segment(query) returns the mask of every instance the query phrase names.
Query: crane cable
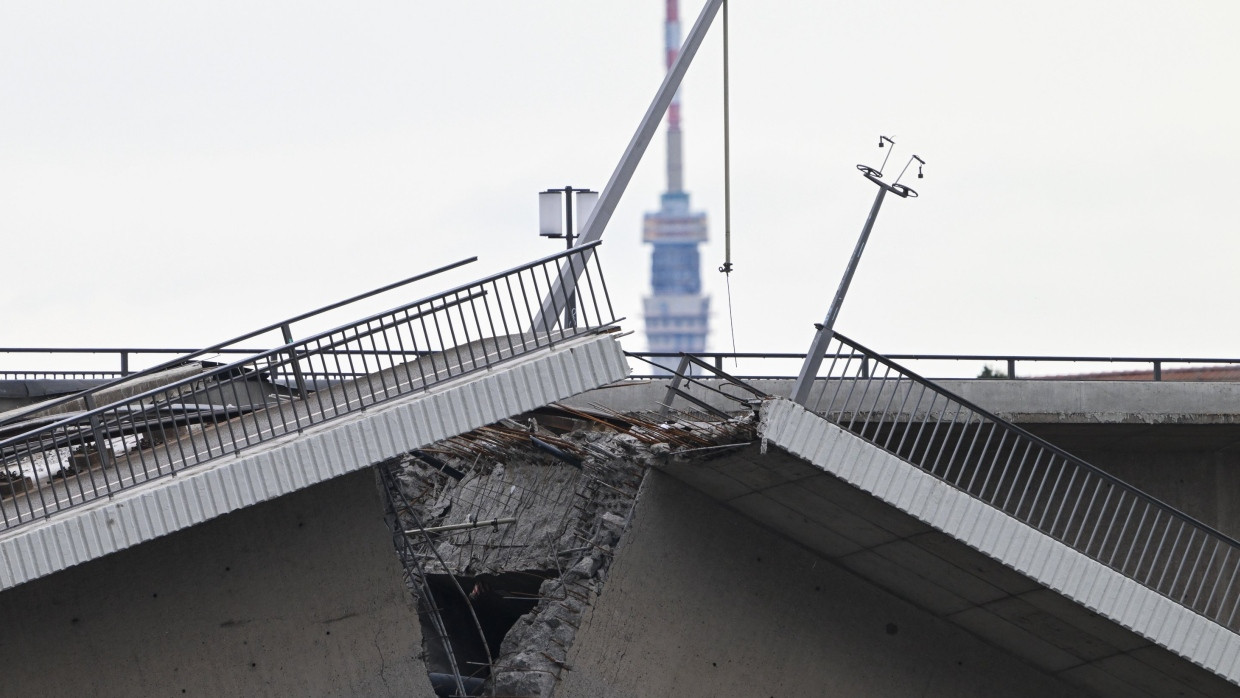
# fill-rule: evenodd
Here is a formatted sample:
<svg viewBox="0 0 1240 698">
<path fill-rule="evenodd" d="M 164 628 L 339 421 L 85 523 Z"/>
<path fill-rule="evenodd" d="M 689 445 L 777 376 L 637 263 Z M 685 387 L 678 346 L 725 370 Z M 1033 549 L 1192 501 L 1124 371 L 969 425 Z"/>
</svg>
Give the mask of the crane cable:
<svg viewBox="0 0 1240 698">
<path fill-rule="evenodd" d="M 733 267 L 731 259 L 731 197 L 730 174 L 730 120 L 729 97 L 729 34 L 728 1 L 724 0 L 722 8 L 723 18 L 722 30 L 723 34 L 723 137 L 724 143 L 725 233 L 725 262 L 718 270 L 725 274 L 728 300 L 728 311 L 733 355 L 737 352 L 736 345 L 730 277 Z"/>
</svg>

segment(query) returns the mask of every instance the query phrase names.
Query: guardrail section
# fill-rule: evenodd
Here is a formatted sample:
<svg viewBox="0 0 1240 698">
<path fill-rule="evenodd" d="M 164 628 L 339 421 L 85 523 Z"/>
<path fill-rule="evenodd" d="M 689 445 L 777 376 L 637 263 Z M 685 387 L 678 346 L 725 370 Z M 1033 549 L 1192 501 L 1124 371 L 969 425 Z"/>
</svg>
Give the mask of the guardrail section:
<svg viewBox="0 0 1240 698">
<path fill-rule="evenodd" d="M 1010 379 L 1073 380 L 1231 381 L 1240 380 L 1240 359 L 1228 358 L 1017 355 L 1003 354 L 885 354 L 887 358 L 914 368 L 931 379 Z M 694 357 L 721 370 L 727 365 L 731 376 L 744 380 L 794 378 L 805 358 L 805 353 L 773 352 L 695 352 Z M 677 352 L 647 352 L 628 352 L 631 357 L 647 364 L 655 364 L 658 359 L 677 359 L 681 354 Z M 665 377 L 665 373 L 636 371 L 631 378 L 642 379 Z"/>
<path fill-rule="evenodd" d="M 1153 590 L 1234 631 L 1240 598 L 1240 543 L 1018 427 L 945 390 L 837 333 L 828 351 L 807 408 L 869 442 Z"/>
<path fill-rule="evenodd" d="M 592 333 L 617 323 L 595 252 L 595 244 L 579 247 L 287 344 L 111 404 L 95 406 L 90 393 L 84 393 L 88 410 L 44 419 L 42 425 L 0 442 L 0 530 L 6 530 L 159 477 L 171 475 L 224 455 L 406 395 L 580 335 Z M 578 279 L 572 312 L 563 305 L 539 327 L 531 327 L 554 279 L 575 273 Z"/>
</svg>

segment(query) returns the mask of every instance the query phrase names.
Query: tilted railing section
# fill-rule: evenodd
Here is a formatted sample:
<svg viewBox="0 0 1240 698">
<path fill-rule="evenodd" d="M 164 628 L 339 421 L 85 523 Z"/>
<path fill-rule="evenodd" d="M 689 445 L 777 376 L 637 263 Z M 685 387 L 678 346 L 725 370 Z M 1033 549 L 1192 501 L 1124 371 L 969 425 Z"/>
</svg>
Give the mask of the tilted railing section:
<svg viewBox="0 0 1240 698">
<path fill-rule="evenodd" d="M 170 349 L 116 349 L 82 348 L 51 349 L 33 348 L 0 349 L 0 354 L 50 354 L 54 356 L 116 354 L 120 361 L 120 371 L 107 375 L 100 375 L 106 382 L 75 394 L 39 402 L 37 409 L 26 411 L 12 411 L 0 415 L 0 426 L 27 420 L 30 414 L 49 414 L 53 412 L 65 412 L 84 403 L 91 405 L 112 401 L 99 398 L 133 380 L 154 377 L 167 370 L 183 366 L 191 362 L 215 361 L 226 355 L 258 355 L 265 349 L 243 348 L 253 340 L 264 341 L 274 336 L 281 338 L 273 344 L 282 345 L 294 342 L 294 324 L 300 329 L 305 321 L 322 321 L 328 313 L 474 262 L 478 258 L 472 257 L 431 270 L 295 316 L 198 350 Z M 136 372 L 130 371 L 129 360 L 132 355 L 172 355 L 170 359 Z"/>
<path fill-rule="evenodd" d="M 8 529 L 57 512 L 359 410 L 578 336 L 599 331 L 616 322 L 597 257 L 586 259 L 589 246 L 576 248 L 238 361 L 107 405 L 91 407 L 20 435 L 0 441 L 0 530 Z M 531 327 L 554 279 L 578 269 L 574 312 L 561 311 L 538 327 Z"/>
<path fill-rule="evenodd" d="M 831 345 L 807 407 L 849 431 L 1147 587 L 1234 631 L 1240 602 L 1240 546 L 1238 542 L 1016 426 L 902 368 L 895 363 L 837 334 Z"/>
</svg>

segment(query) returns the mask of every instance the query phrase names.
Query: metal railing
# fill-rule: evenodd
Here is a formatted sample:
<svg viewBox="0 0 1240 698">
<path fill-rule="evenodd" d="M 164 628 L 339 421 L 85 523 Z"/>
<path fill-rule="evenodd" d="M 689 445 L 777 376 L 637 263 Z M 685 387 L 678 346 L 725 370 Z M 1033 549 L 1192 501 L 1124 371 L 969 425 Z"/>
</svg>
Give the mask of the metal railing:
<svg viewBox="0 0 1240 698">
<path fill-rule="evenodd" d="M 471 257 L 371 290 L 264 327 L 202 349 L 190 351 L 168 350 L 175 353 L 174 358 L 136 372 L 129 372 L 129 358 L 131 354 L 159 354 L 161 350 L 139 349 L 102 350 L 106 353 L 118 352 L 121 363 L 119 374 L 108 382 L 75 394 L 38 403 L 38 410 L 43 411 L 63 406 L 78 400 L 85 400 L 89 406 L 93 397 L 126 382 L 185 364 L 189 361 L 206 357 L 214 358 L 231 354 L 256 355 L 264 351 L 242 348 L 242 343 L 269 335 L 278 336 L 275 345 L 285 345 L 294 342 L 293 324 L 320 317 L 330 312 L 375 296 L 474 262 L 477 258 Z M 52 349 L 45 352 L 81 355 L 99 353 L 96 349 Z M 0 354 L 6 352 L 22 354 L 40 352 L 39 348 L 0 350 Z M 0 425 L 24 419 L 24 413 L 0 419 Z"/>
<path fill-rule="evenodd" d="M 744 406 L 752 407 L 770 396 L 691 354 L 681 353 L 677 367 L 672 372 L 670 381 L 658 414 L 664 418 L 670 416 L 674 400 L 678 397 L 694 405 L 701 410 L 726 420 L 731 418 L 730 414 L 693 395 L 680 387 L 681 385 L 698 387 Z M 698 372 L 704 376 L 708 374 L 719 381 L 730 384 L 748 393 L 749 398 L 731 394 L 697 377 Z M 650 363 L 661 369 L 664 367 L 630 352 L 625 352 L 627 357 Z"/>
<path fill-rule="evenodd" d="M 24 370 L 0 370 L 0 380 L 7 381 L 23 381 L 46 380 L 64 381 L 79 380 L 96 380 L 105 381 L 122 377 L 127 374 L 119 371 L 82 369 L 75 370 L 34 369 Z"/>
<path fill-rule="evenodd" d="M 114 360 L 117 369 L 95 369 L 81 368 L 65 370 L 49 369 L 0 369 L 0 380 L 71 379 L 115 379 L 134 375 L 139 372 L 131 370 L 132 358 L 146 356 L 167 356 L 174 357 L 170 362 L 182 362 L 204 354 L 221 355 L 231 354 L 248 355 L 259 353 L 263 349 L 231 347 L 219 345 L 207 350 L 182 348 L 100 347 L 76 347 L 68 348 L 46 347 L 0 347 L 0 357 L 42 355 L 59 359 L 67 355 L 97 357 Z M 158 364 L 166 367 L 169 361 Z M 148 372 L 149 368 L 140 372 Z"/>
<path fill-rule="evenodd" d="M 8 529 L 57 512 L 359 410 L 383 401 L 424 390 L 430 386 L 617 323 L 596 254 L 591 264 L 585 257 L 598 243 L 563 252 L 369 317 L 106 405 L 92 405 L 92 393 L 84 394 L 88 409 L 0 442 L 0 530 Z M 553 280 L 572 271 L 578 272 L 576 322 L 565 322 L 561 315 L 546 318 L 542 327 L 530 327 Z M 291 376 L 297 388 L 271 392 L 256 406 L 249 385 L 275 376 Z"/>
<path fill-rule="evenodd" d="M 1240 543 L 964 399 L 954 395 L 855 342 L 836 333 L 808 402 L 809 409 L 869 442 L 1153 590 L 1234 631 L 1240 599 Z"/>
<path fill-rule="evenodd" d="M 977 366 L 996 367 L 994 379 L 1033 378 L 1030 367 L 1060 366 L 1062 371 L 1079 369 L 1079 364 L 1146 372 L 1153 381 L 1175 380 L 1175 372 L 1186 369 L 1209 367 L 1231 367 L 1240 370 L 1240 358 L 1146 357 L 1124 357 L 982 354 L 887 354 L 887 358 L 898 361 L 945 365 L 962 364 Z M 218 345 L 209 351 L 171 348 L 28 348 L 0 347 L 0 358 L 9 355 L 46 355 L 60 360 L 65 355 L 117 356 L 121 369 L 117 370 L 78 368 L 67 370 L 40 368 L 24 370 L 0 370 L 0 380 L 61 379 L 110 379 L 138 375 L 129 369 L 134 356 L 172 356 L 181 362 L 206 354 L 257 354 L 262 349 L 223 348 Z M 745 361 L 744 370 L 731 370 L 732 375 L 747 380 L 795 377 L 797 367 L 804 359 L 804 353 L 772 352 L 700 352 L 693 355 L 720 370 Z M 680 359 L 680 352 L 628 352 L 631 356 L 644 362 L 640 369 L 660 358 Z M 636 379 L 667 378 L 666 373 L 636 372 L 631 377 Z M 979 371 L 975 368 L 970 372 L 941 378 L 976 378 Z M 1065 379 L 1080 379 L 1071 373 L 1060 373 L 1057 377 Z M 1097 374 L 1086 379 L 1105 380 L 1108 374 Z M 761 372 L 752 372 L 754 365 L 767 369 Z M 1035 377 L 1046 378 L 1042 371 Z"/>
<path fill-rule="evenodd" d="M 1110 367 L 1115 365 L 1149 372 L 1153 381 L 1171 380 L 1163 373 L 1192 368 L 1227 366 L 1240 370 L 1240 358 L 1144 357 L 1124 357 L 982 354 L 887 354 L 887 358 L 897 361 L 940 364 L 972 364 L 978 367 L 987 366 L 1003 367 L 1003 372 L 995 371 L 994 379 L 1013 379 L 1033 376 L 1029 372 L 1030 364 L 1041 368 L 1057 365 L 1071 370 L 1080 368 L 1079 364 Z M 745 380 L 794 378 L 805 357 L 805 353 L 771 352 L 694 352 L 694 356 L 720 370 L 728 368 L 731 375 Z M 656 359 L 677 359 L 682 355 L 677 352 L 630 352 L 630 356 L 651 364 Z M 666 378 L 667 374 L 635 373 L 630 377 L 637 379 Z M 969 379 L 978 377 L 975 367 L 971 374 L 939 377 L 945 379 Z M 1067 380 L 1078 379 L 1069 373 L 1055 376 Z M 1106 374 L 1086 379 L 1106 380 Z M 742 368 L 731 368 L 744 362 Z"/>
</svg>

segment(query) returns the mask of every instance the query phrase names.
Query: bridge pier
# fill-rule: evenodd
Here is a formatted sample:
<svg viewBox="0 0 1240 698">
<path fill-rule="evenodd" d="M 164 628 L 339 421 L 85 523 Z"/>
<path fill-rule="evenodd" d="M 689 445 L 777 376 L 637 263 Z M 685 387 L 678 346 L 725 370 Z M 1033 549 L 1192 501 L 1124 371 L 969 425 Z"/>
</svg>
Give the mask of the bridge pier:
<svg viewBox="0 0 1240 698">
<path fill-rule="evenodd" d="M 420 660 L 421 640 L 415 609 L 402 579 L 373 471 L 365 469 L 235 512 L 188 529 L 68 569 L 0 593 L 0 654 L 14 671 L 5 672 L 5 695 L 188 696 L 251 695 L 434 696 Z"/>
</svg>

